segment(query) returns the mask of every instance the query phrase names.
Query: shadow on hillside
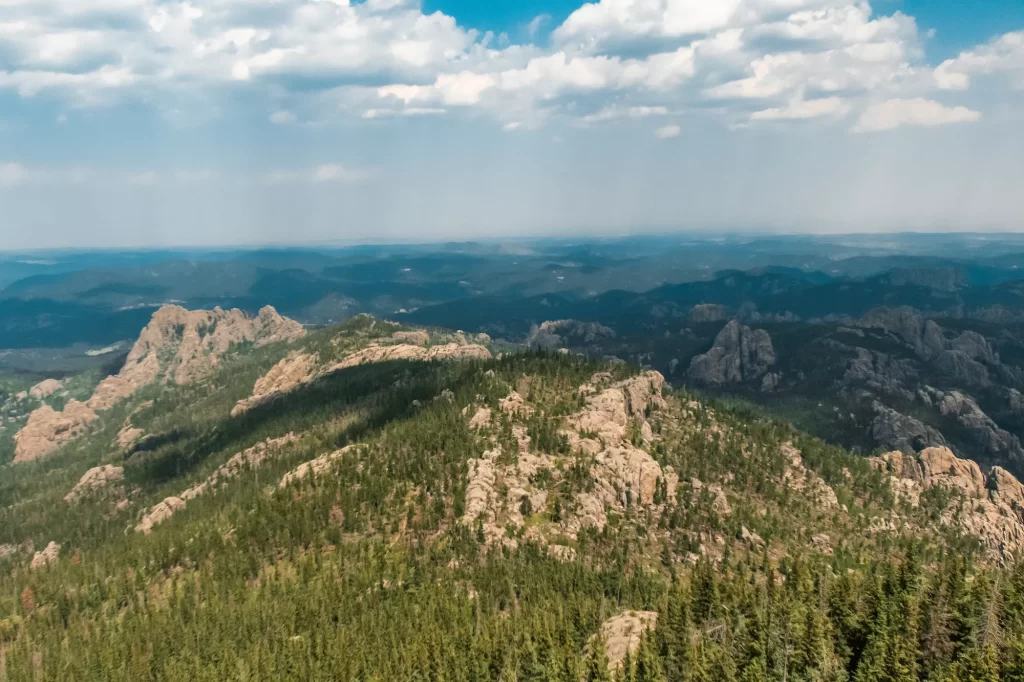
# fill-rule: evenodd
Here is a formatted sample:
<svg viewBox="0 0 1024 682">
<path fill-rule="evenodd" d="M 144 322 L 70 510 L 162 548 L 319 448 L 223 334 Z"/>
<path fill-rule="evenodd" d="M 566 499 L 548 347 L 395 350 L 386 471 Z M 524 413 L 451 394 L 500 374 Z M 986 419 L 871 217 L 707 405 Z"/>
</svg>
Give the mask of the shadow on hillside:
<svg viewBox="0 0 1024 682">
<path fill-rule="evenodd" d="M 350 425 L 335 436 L 332 446 L 341 447 L 413 412 L 413 401 L 428 402 L 446 388 L 456 391 L 464 384 L 476 380 L 479 363 L 439 363 L 402 360 L 364 365 L 341 370 L 236 417 L 227 416 L 206 429 L 197 431 L 177 430 L 160 437 L 153 447 L 137 448 L 126 462 L 126 474 L 139 483 L 156 484 L 188 474 L 212 455 L 226 450 L 239 451 L 267 438 L 279 437 L 289 432 L 301 433 L 356 409 L 365 410 L 367 417 Z"/>
</svg>

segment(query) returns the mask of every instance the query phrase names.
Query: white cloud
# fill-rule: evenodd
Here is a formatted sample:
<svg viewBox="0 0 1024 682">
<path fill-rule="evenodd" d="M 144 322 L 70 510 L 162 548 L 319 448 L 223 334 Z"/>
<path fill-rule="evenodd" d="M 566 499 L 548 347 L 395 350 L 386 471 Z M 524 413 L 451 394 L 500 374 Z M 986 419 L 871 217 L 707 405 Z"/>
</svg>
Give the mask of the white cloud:
<svg viewBox="0 0 1024 682">
<path fill-rule="evenodd" d="M 935 67 L 926 61 L 915 19 L 864 0 L 600 0 L 580 5 L 552 34 L 552 47 L 508 43 L 508 38 L 461 27 L 455 18 L 439 11 L 426 14 L 418 0 L 0 0 L 0 88 L 24 98 L 54 96 L 77 106 L 112 105 L 129 98 L 185 119 L 190 100 L 221 113 L 220 102 L 264 102 L 266 118 L 280 126 L 297 122 L 296 110 L 312 120 L 373 119 L 480 110 L 501 126 L 517 121 L 534 128 L 555 117 L 591 123 L 681 112 L 718 117 L 725 125 L 750 120 L 802 121 L 839 116 L 881 100 L 927 100 L 937 89 L 964 90 L 975 75 L 1003 73 L 1024 87 L 1024 32 L 1010 33 Z M 550 18 L 542 14 L 525 26 L 528 37 L 536 37 Z"/>
<path fill-rule="evenodd" d="M 921 98 L 913 99 L 894 99 L 871 105 L 862 113 L 854 127 L 854 132 L 872 132 L 893 130 L 902 126 L 939 126 L 951 124 L 978 121 L 981 117 L 981 113 L 962 106 L 948 107 L 938 102 Z"/>
<path fill-rule="evenodd" d="M 540 14 L 532 19 L 527 25 L 527 34 L 532 39 L 538 35 L 542 27 L 551 20 L 551 16 L 548 14 Z"/>
<path fill-rule="evenodd" d="M 656 116 L 664 116 L 669 114 L 669 108 L 662 106 L 634 106 L 625 108 L 613 106 L 608 106 L 595 113 L 584 116 L 581 120 L 582 123 L 587 124 L 626 119 L 638 119 Z"/>
<path fill-rule="evenodd" d="M 287 125 L 294 124 L 297 119 L 296 115 L 292 112 L 287 110 L 279 110 L 272 113 L 270 117 L 270 121 L 279 125 Z"/>
<path fill-rule="evenodd" d="M 351 183 L 367 178 L 367 171 L 351 168 L 337 164 L 330 163 L 316 166 L 311 168 L 273 171 L 265 175 L 265 181 L 270 184 L 310 184 Z"/>
<path fill-rule="evenodd" d="M 949 90 L 962 90 L 968 88 L 973 75 L 990 75 L 1000 73 L 1006 74 L 1015 87 L 1024 88 L 1024 31 L 1008 33 L 972 50 L 963 52 L 955 58 L 945 61 L 934 70 L 935 81 L 939 88 Z"/>
<path fill-rule="evenodd" d="M 667 139 L 679 136 L 681 132 L 681 126 L 673 124 L 656 129 L 654 132 L 655 137 L 662 139 Z"/>
<path fill-rule="evenodd" d="M 0 187 L 8 188 L 25 184 L 32 181 L 36 177 L 34 171 L 19 163 L 11 162 L 0 162 Z"/>
<path fill-rule="evenodd" d="M 840 117 L 846 115 L 850 109 L 850 105 L 840 97 L 831 97 L 814 100 L 799 100 L 791 102 L 782 107 L 771 108 L 754 112 L 750 118 L 754 121 L 798 121 L 826 117 Z"/>
</svg>

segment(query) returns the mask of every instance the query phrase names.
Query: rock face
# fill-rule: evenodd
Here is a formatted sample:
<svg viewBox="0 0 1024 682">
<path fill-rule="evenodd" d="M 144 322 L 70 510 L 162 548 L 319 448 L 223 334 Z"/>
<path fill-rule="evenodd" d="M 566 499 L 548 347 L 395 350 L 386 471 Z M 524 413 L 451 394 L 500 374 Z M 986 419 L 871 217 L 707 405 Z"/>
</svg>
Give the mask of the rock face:
<svg viewBox="0 0 1024 682">
<path fill-rule="evenodd" d="M 138 532 L 149 534 L 155 526 L 170 518 L 177 512 L 185 508 L 186 504 L 182 499 L 172 496 L 165 499 L 153 507 L 142 519 L 135 529 Z"/>
<path fill-rule="evenodd" d="M 299 439 L 296 435 L 290 433 L 282 437 L 263 441 L 233 456 L 203 481 L 182 492 L 179 496 L 169 497 L 153 507 L 136 527 L 136 531 L 149 534 L 154 526 L 166 520 L 185 507 L 188 501 L 225 486 L 229 481 L 249 469 L 258 468 L 269 458 L 280 453 L 283 447 Z"/>
<path fill-rule="evenodd" d="M 910 401 L 914 397 L 906 387 L 917 380 L 917 374 L 911 362 L 895 359 L 884 353 L 858 347 L 853 349 L 856 354 L 848 366 L 843 377 L 843 385 L 848 386 L 862 386 L 878 393 L 900 397 Z"/>
<path fill-rule="evenodd" d="M 719 322 L 728 319 L 728 311 L 725 306 L 718 304 L 697 304 L 689 311 L 688 318 L 691 323 L 704 323 Z"/>
<path fill-rule="evenodd" d="M 608 386 L 608 377 L 597 375 L 580 390 L 587 397 L 584 409 L 566 418 L 561 432 L 569 440 L 570 448 L 581 456 L 590 476 L 588 491 L 565 497 L 557 493 L 565 467 L 561 457 L 535 451 L 525 426 L 518 422 L 536 411 L 515 392 L 501 402 L 501 410 L 513 420 L 512 432 L 518 442 L 517 453 L 506 453 L 494 438 L 494 447 L 469 462 L 469 474 L 463 523 L 471 528 L 479 528 L 488 544 L 516 545 L 517 541 L 507 536 L 506 527 L 522 528 L 530 515 L 549 510 L 551 522 L 533 522 L 525 538 L 546 544 L 560 537 L 576 538 L 584 528 L 603 529 L 608 522 L 607 512 L 640 507 L 651 508 L 675 499 L 678 477 L 670 467 L 663 468 L 646 452 L 633 443 L 651 441 L 654 437 L 646 418 L 649 411 L 665 405 L 661 394 L 665 379 L 655 371 Z M 480 423 L 477 428 L 484 433 L 490 426 Z M 594 384 L 607 386 L 600 391 Z"/>
<path fill-rule="evenodd" d="M 614 672 L 621 668 L 628 652 L 631 656 L 635 654 L 639 648 L 641 639 L 645 631 L 654 630 L 658 619 L 658 613 L 649 611 L 628 611 L 606 620 L 601 626 L 598 636 L 603 640 L 606 650 L 609 670 Z"/>
<path fill-rule="evenodd" d="M 346 446 L 346 447 L 304 463 L 285 475 L 280 482 L 279 487 L 284 488 L 291 484 L 305 479 L 309 477 L 316 477 L 321 476 L 329 471 L 333 463 L 339 459 L 350 450 L 353 446 Z"/>
<path fill-rule="evenodd" d="M 316 374 L 317 356 L 305 353 L 294 351 L 279 362 L 265 375 L 258 379 L 254 387 L 252 396 L 237 403 L 231 412 L 232 416 L 237 416 L 258 405 L 268 402 L 312 381 Z"/>
<path fill-rule="evenodd" d="M 84 434 L 89 424 L 97 418 L 96 412 L 86 404 L 71 399 L 60 413 L 45 404 L 31 413 L 25 425 L 15 436 L 15 452 L 14 463 L 23 463 L 47 456 L 57 450 L 61 445 Z"/>
<path fill-rule="evenodd" d="M 35 553 L 31 562 L 30 567 L 33 571 L 55 563 L 59 558 L 61 545 L 51 541 L 44 550 Z"/>
<path fill-rule="evenodd" d="M 63 383 L 55 379 L 45 379 L 30 388 L 29 395 L 38 400 L 44 399 L 54 394 L 63 387 Z"/>
<path fill-rule="evenodd" d="M 783 476 L 784 481 L 791 489 L 808 492 L 813 500 L 819 505 L 825 508 L 835 508 L 839 506 L 838 498 L 834 490 L 814 472 L 806 468 L 803 462 L 801 454 L 792 444 L 786 442 L 781 449 L 787 460 L 787 466 Z"/>
<path fill-rule="evenodd" d="M 526 344 L 533 350 L 548 351 L 575 346 L 588 346 L 599 342 L 603 340 L 615 337 L 615 332 L 611 329 L 598 323 L 589 323 L 568 319 L 555 321 L 545 321 L 539 327 L 535 325 L 531 328 Z"/>
<path fill-rule="evenodd" d="M 943 396 L 939 404 L 941 415 L 952 418 L 970 435 L 978 449 L 992 457 L 1011 460 L 1017 462 L 1024 462 L 1024 455 L 1019 438 L 1002 429 L 989 417 L 984 413 L 972 398 L 956 391 L 952 391 Z"/>
<path fill-rule="evenodd" d="M 108 493 L 111 487 L 121 482 L 124 477 L 123 468 L 110 465 L 104 465 L 89 470 L 64 498 L 67 503 L 74 504 L 84 499 L 98 496 Z"/>
<path fill-rule="evenodd" d="M 209 374 L 233 345 L 249 343 L 258 346 L 281 341 L 293 341 L 305 335 L 305 331 L 299 323 L 281 316 L 271 307 L 264 307 L 254 319 L 237 310 L 225 311 L 221 309 L 190 311 L 178 306 L 164 306 L 156 312 L 135 343 L 119 373 L 103 380 L 85 404 L 70 401 L 61 414 L 45 406 L 34 412 L 25 427 L 17 436 L 15 462 L 29 461 L 50 454 L 64 443 L 84 433 L 85 427 L 97 417 L 96 413 L 104 411 L 141 388 L 159 380 L 180 385 L 188 383 Z"/>
<path fill-rule="evenodd" d="M 946 440 L 940 432 L 926 425 L 914 418 L 900 413 L 875 401 L 873 408 L 876 415 L 870 426 L 870 433 L 874 441 L 880 446 L 889 450 L 898 450 L 911 455 L 927 447 L 947 445 Z"/>
<path fill-rule="evenodd" d="M 912 506 L 919 505 L 921 493 L 933 487 L 941 487 L 958 495 L 961 504 L 952 504 L 943 510 L 941 519 L 944 523 L 978 539 L 994 557 L 1003 559 L 1020 558 L 1024 549 L 1024 488 L 1014 476 L 1000 467 L 994 467 L 986 477 L 976 462 L 957 458 L 947 447 L 927 448 L 917 455 L 909 455 L 896 451 L 871 459 L 871 465 L 890 476 L 890 483 L 898 499 Z"/>
<path fill-rule="evenodd" d="M 405 344 L 386 346 L 373 344 L 366 348 L 350 355 L 330 368 L 327 373 L 364 364 L 403 360 L 424 361 L 433 361 L 488 360 L 493 357 L 486 347 L 475 344 L 463 344 L 451 343 L 427 348 Z"/>
<path fill-rule="evenodd" d="M 278 398 L 300 387 L 334 372 L 359 365 L 402 360 L 431 361 L 486 360 L 493 358 L 490 351 L 482 345 L 453 343 L 428 347 L 421 345 L 413 345 L 408 342 L 425 343 L 429 342 L 429 335 L 421 331 L 395 332 L 390 341 L 398 341 L 390 345 L 375 343 L 352 353 L 336 363 L 323 365 L 316 355 L 295 351 L 281 361 L 255 383 L 252 396 L 238 402 L 232 410 L 232 416 L 240 415 L 256 406 Z"/>
<path fill-rule="evenodd" d="M 776 356 L 769 334 L 763 330 L 753 330 L 733 320 L 718 334 L 712 347 L 707 353 L 694 357 L 689 368 L 689 375 L 692 380 L 704 384 L 717 385 L 755 380 L 762 378 L 776 362 Z"/>
</svg>

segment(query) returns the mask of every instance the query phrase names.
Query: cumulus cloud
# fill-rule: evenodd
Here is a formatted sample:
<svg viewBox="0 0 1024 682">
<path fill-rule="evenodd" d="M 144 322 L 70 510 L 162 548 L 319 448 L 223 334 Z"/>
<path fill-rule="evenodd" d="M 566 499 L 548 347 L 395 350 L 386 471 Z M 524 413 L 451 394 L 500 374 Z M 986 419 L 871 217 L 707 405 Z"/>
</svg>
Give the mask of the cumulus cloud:
<svg viewBox="0 0 1024 682">
<path fill-rule="evenodd" d="M 914 99 L 894 99 L 871 105 L 862 113 L 854 127 L 854 132 L 873 132 L 893 130 L 902 126 L 923 126 L 930 127 L 977 121 L 981 118 L 981 113 L 962 106 L 948 107 L 936 101 L 920 98 Z"/>
<path fill-rule="evenodd" d="M 920 32 L 913 17 L 863 0 L 602 0 L 582 4 L 553 30 L 550 47 L 516 43 L 460 25 L 456 18 L 439 11 L 425 13 L 419 0 L 97 0 L 8 0 L 0 4 L 0 88 L 24 98 L 52 96 L 75 106 L 110 106 L 130 98 L 152 106 L 179 107 L 184 95 L 265 102 L 267 120 L 285 126 L 319 106 L 319 118 L 379 119 L 480 110 L 502 127 L 515 121 L 534 127 L 555 116 L 590 123 L 685 111 L 715 112 L 725 124 L 768 120 L 797 122 L 836 118 L 861 108 L 870 126 L 879 100 L 926 100 L 938 90 L 965 90 L 977 75 L 1002 73 L 1024 86 L 1024 32 L 1010 33 L 935 67 L 925 60 Z M 541 14 L 524 28 L 531 42 L 551 18 Z"/>
<path fill-rule="evenodd" d="M 935 69 L 934 76 L 939 88 L 947 90 L 962 90 L 969 87 L 973 75 L 1006 74 L 1016 88 L 1024 88 L 1024 30 L 1003 35 L 973 50 L 963 52 L 955 58 L 945 61 Z"/>
</svg>

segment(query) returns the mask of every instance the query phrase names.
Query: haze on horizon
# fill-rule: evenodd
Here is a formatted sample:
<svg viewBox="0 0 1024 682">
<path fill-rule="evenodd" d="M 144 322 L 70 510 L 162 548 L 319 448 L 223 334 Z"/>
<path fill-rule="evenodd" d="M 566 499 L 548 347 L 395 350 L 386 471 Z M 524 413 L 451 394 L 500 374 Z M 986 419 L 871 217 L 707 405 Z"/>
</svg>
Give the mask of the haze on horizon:
<svg viewBox="0 0 1024 682">
<path fill-rule="evenodd" d="M 1024 223 L 1024 135 L 1024 8 L 1005 0 L 970 3 L 874 0 L 619 0 L 468 3 L 464 0 L 92 0 L 17 0 L 0 5 L 0 249 L 408 242 L 550 236 L 597 236 L 693 231 L 812 233 L 911 231 L 1019 231 Z"/>
</svg>

